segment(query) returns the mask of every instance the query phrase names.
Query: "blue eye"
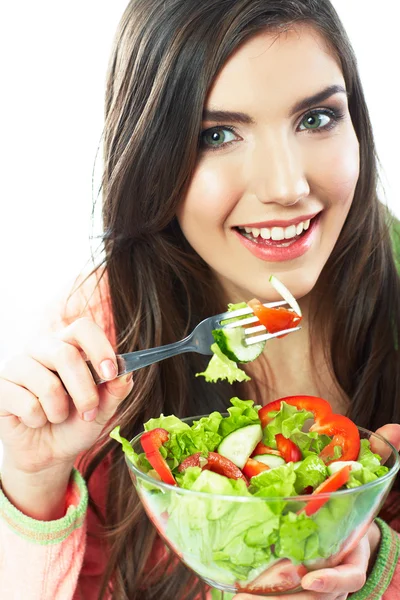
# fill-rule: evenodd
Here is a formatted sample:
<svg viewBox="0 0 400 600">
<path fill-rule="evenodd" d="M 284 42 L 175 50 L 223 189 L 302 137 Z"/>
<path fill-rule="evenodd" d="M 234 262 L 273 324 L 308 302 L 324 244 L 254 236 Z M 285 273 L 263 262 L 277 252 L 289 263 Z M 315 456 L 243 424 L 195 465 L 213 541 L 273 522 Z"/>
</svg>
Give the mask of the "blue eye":
<svg viewBox="0 0 400 600">
<path fill-rule="evenodd" d="M 301 131 L 319 132 L 332 129 L 344 115 L 340 112 L 326 109 L 321 109 L 319 110 L 314 110 L 306 114 L 302 119 L 298 128 Z"/>
<path fill-rule="evenodd" d="M 236 140 L 237 138 L 233 131 L 229 128 L 225 127 L 213 127 L 202 132 L 200 136 L 200 144 L 202 148 L 211 149 L 216 149 L 221 147 L 231 142 Z"/>
</svg>

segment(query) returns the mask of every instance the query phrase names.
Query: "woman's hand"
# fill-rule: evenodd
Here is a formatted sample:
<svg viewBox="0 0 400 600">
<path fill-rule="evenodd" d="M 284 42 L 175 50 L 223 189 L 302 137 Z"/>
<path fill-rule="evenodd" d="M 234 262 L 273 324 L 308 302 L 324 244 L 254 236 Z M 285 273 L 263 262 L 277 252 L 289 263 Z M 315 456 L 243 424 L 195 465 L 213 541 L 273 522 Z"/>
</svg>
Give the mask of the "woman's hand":
<svg viewBox="0 0 400 600">
<path fill-rule="evenodd" d="M 293 581 L 293 585 L 300 584 L 305 591 L 289 595 L 269 596 L 270 600 L 343 600 L 347 598 L 349 593 L 356 592 L 364 586 L 367 576 L 367 572 L 372 569 L 380 541 L 380 530 L 376 524 L 372 522 L 367 532 L 357 545 L 354 550 L 347 554 L 341 563 L 333 568 L 325 568 L 308 573 L 301 578 L 297 576 L 297 579 Z M 380 428 L 376 432 L 391 442 L 400 451 L 400 424 L 388 424 Z M 262 599 L 262 596 L 244 593 L 235 595 L 233 600 L 251 600 Z M 262 574 L 256 583 L 262 584 Z M 372 447 L 374 451 L 379 452 L 380 448 Z M 285 575 L 290 575 L 290 569 Z"/>
<path fill-rule="evenodd" d="M 285 594 L 277 596 L 269 596 L 269 600 L 344 600 L 350 592 L 355 592 L 362 588 L 366 580 L 366 575 L 370 554 L 370 547 L 368 539 L 368 535 L 365 535 L 355 549 L 347 555 L 341 564 L 334 568 L 322 569 L 306 574 L 298 583 L 306 590 L 293 594 Z M 233 600 L 261 600 L 264 597 L 245 593 L 236 595 Z M 257 581 L 262 585 L 262 575 Z"/>
<path fill-rule="evenodd" d="M 116 379 L 116 357 L 111 345 L 102 329 L 89 319 L 82 318 L 76 321 L 56 335 L 41 340 L 34 344 L 28 353 L 11 359 L 4 364 L 0 372 L 0 435 L 3 445 L 2 487 L 7 495 L 22 511 L 38 518 L 38 510 L 33 510 L 34 498 L 43 500 L 46 506 L 59 503 L 69 479 L 72 467 L 78 455 L 92 446 L 120 403 L 132 389 L 132 378 L 128 376 Z M 97 388 L 85 362 L 86 358 L 90 360 L 99 374 L 108 381 Z M 45 506 L 43 519 L 48 513 Z M 24 494 L 29 496 L 24 500 Z"/>
</svg>

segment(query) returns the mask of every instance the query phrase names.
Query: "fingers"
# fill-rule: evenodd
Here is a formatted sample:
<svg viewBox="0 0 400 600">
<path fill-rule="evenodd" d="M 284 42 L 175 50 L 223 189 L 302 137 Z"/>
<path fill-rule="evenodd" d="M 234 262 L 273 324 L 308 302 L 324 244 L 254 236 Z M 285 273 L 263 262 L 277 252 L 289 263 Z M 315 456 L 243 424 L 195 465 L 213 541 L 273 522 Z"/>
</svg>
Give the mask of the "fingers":
<svg viewBox="0 0 400 600">
<path fill-rule="evenodd" d="M 39 401 L 31 392 L 13 383 L 6 380 L 0 380 L 0 426 L 2 418 L 14 417 L 15 421 L 13 425 L 16 426 L 22 421 L 28 427 L 37 429 L 44 426 L 47 422 L 47 418 Z"/>
<path fill-rule="evenodd" d="M 83 420 L 94 421 L 99 414 L 99 419 L 103 424 L 111 417 L 119 403 L 125 398 L 132 388 L 132 377 L 115 378 L 117 373 L 115 352 L 101 328 L 88 319 L 78 319 L 77 321 L 54 336 L 42 340 L 30 349 L 30 354 L 16 357 L 6 362 L 0 374 L 0 416 L 15 415 L 29 427 L 41 427 L 48 421 L 55 424 L 64 422 L 68 417 L 71 409 L 74 405 L 79 415 Z M 87 356 L 101 377 L 110 380 L 101 386 L 96 386 L 82 353 Z"/>
<path fill-rule="evenodd" d="M 393 444 L 397 450 L 400 450 L 400 424 L 388 424 L 379 428 L 376 433 L 380 435 L 386 439 Z M 386 445 L 377 438 L 372 435 L 370 439 L 371 444 L 371 448 L 373 452 L 378 453 L 384 460 L 388 458 L 390 451 Z"/>
<path fill-rule="evenodd" d="M 324 594 L 308 591 L 291 594 L 287 594 L 276 596 L 268 595 L 268 600 L 344 600 L 348 597 L 348 593 L 340 594 L 332 593 Z M 244 593 L 233 596 L 232 600 L 265 600 L 265 596 L 262 596 Z"/>
<path fill-rule="evenodd" d="M 302 588 L 312 590 L 323 594 L 332 593 L 336 594 L 335 598 L 341 594 L 346 594 L 357 591 L 364 586 L 366 579 L 366 575 L 370 553 L 368 538 L 365 535 L 355 549 L 345 557 L 343 563 L 334 568 L 328 569 L 321 569 L 305 575 L 302 580 Z"/>
<path fill-rule="evenodd" d="M 58 337 L 63 341 L 74 346 L 79 349 L 82 349 L 90 360 L 97 372 L 104 380 L 111 380 L 116 377 L 118 370 L 115 354 L 112 346 L 104 332 L 99 326 L 89 319 L 82 317 L 60 332 Z"/>
<path fill-rule="evenodd" d="M 99 400 L 98 391 L 85 361 L 82 357 L 78 348 L 70 344 L 62 342 L 56 338 L 48 338 L 32 351 L 32 355 L 34 359 L 48 369 L 57 373 L 62 382 L 73 401 L 79 414 L 85 419 L 85 413 L 90 411 L 98 406 Z"/>
<path fill-rule="evenodd" d="M 115 354 L 110 343 L 106 337 L 102 329 L 89 319 L 79 319 L 54 337 L 45 339 L 39 344 L 31 349 L 31 354 L 34 359 L 48 369 L 57 373 L 82 419 L 90 421 L 96 417 L 100 399 L 99 389 L 95 384 L 82 352 L 88 357 L 101 377 L 112 380 L 117 374 Z M 54 381 L 54 387 L 58 387 Z"/>
<path fill-rule="evenodd" d="M 61 423 L 68 417 L 69 411 L 69 398 L 61 381 L 56 374 L 48 370 L 41 364 L 28 356 L 16 356 L 8 362 L 4 371 L 3 376 L 8 382 L 12 382 L 18 386 L 22 386 L 20 389 L 26 393 L 21 395 L 18 391 L 19 397 L 25 397 L 28 405 L 27 410 L 32 409 L 34 403 L 42 407 L 42 412 L 46 419 L 52 423 Z M 2 403 L 6 408 L 12 412 L 15 403 L 14 394 L 10 394 L 4 393 L 4 399 Z M 27 426 L 31 426 L 30 419 L 28 423 L 23 415 L 18 415 Z M 28 399 L 27 393 L 34 398 L 35 399 Z M 27 390 L 22 390 L 22 388 L 27 388 Z M 34 420 L 36 423 L 36 416 Z"/>
</svg>

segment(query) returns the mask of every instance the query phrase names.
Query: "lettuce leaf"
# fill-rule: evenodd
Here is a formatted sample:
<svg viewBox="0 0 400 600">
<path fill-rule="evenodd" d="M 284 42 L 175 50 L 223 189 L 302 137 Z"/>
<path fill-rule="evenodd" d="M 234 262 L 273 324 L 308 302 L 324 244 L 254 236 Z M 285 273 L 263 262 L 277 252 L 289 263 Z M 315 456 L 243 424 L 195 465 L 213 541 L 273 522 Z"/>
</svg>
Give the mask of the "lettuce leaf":
<svg viewBox="0 0 400 600">
<path fill-rule="evenodd" d="M 377 474 L 378 477 L 383 475 L 384 473 L 388 471 L 387 467 L 383 467 L 381 464 L 381 458 L 378 454 L 374 454 L 371 450 L 369 440 L 363 438 L 360 442 L 360 450 L 359 455 L 357 461 L 361 463 L 367 470 L 373 473 Z"/>
<path fill-rule="evenodd" d="M 351 471 L 349 480 L 346 485 L 347 488 L 355 488 L 375 480 L 384 475 L 389 471 L 388 467 L 381 465 L 381 458 L 379 455 L 372 452 L 370 446 L 370 441 L 366 439 L 362 439 L 360 442 L 360 452 L 357 461 L 362 464 L 362 469 Z"/>
<path fill-rule="evenodd" d="M 316 432 L 305 432 L 301 430 L 308 419 L 313 419 L 313 414 L 303 409 L 300 410 L 295 407 L 290 405 L 283 401 L 280 410 L 272 412 L 274 417 L 266 427 L 264 431 L 264 443 L 268 446 L 276 448 L 275 435 L 281 433 L 285 438 L 290 439 L 302 450 L 303 459 L 309 455 L 318 455 L 326 445 L 330 443 L 331 439 L 329 436 L 320 434 Z M 340 459 L 340 455 L 334 457 Z"/>
<path fill-rule="evenodd" d="M 118 426 L 113 429 L 109 435 L 113 439 L 117 441 L 122 445 L 122 450 L 133 465 L 138 466 L 139 459 L 139 455 L 136 453 L 128 440 L 120 435 L 120 426 Z"/>
<path fill-rule="evenodd" d="M 184 459 L 193 454 L 200 452 L 206 454 L 210 451 L 214 450 L 222 438 L 218 433 L 200 428 L 196 429 L 190 428 L 184 431 L 171 433 L 169 439 L 160 450 L 161 450 L 165 458 L 173 461 L 172 469 L 179 465 Z"/>
<path fill-rule="evenodd" d="M 207 382 L 216 382 L 219 380 L 227 379 L 230 384 L 236 381 L 241 382 L 250 380 L 250 378 L 243 370 L 238 367 L 236 363 L 224 355 L 216 343 L 211 345 L 211 349 L 213 355 L 205 371 L 196 374 L 196 377 L 203 376 Z"/>
<path fill-rule="evenodd" d="M 365 484 L 375 480 L 379 477 L 368 469 L 364 467 L 362 469 L 350 472 L 350 476 L 348 481 L 345 486 L 350 489 L 353 488 L 358 487 Z"/>
<path fill-rule="evenodd" d="M 299 410 L 294 406 L 292 406 L 283 401 L 278 412 L 274 411 L 275 416 L 266 427 L 264 431 L 264 443 L 268 446 L 276 448 L 275 435 L 281 433 L 285 438 L 289 438 L 293 432 L 300 432 L 302 429 L 306 420 L 314 418 L 312 413 L 303 409 Z"/>
<path fill-rule="evenodd" d="M 169 539 L 181 549 L 187 564 L 206 577 L 210 578 L 215 569 L 219 570 L 217 580 L 232 584 L 237 580 L 245 580 L 253 569 L 260 567 L 266 568 L 271 557 L 271 550 L 268 546 L 276 539 L 279 526 L 279 516 L 272 513 L 267 503 L 230 502 L 217 498 L 214 494 L 228 494 L 232 496 L 250 496 L 248 489 L 243 480 L 232 480 L 211 471 L 203 471 L 195 480 L 190 489 L 202 492 L 209 492 L 209 495 L 189 497 L 177 494 L 171 496 L 166 533 Z"/>
<path fill-rule="evenodd" d="M 165 416 L 162 413 L 159 418 L 152 418 L 144 424 L 145 431 L 149 431 L 156 428 L 162 428 L 168 431 L 169 433 L 185 431 L 191 428 L 190 426 L 177 417 L 173 415 Z"/>
<path fill-rule="evenodd" d="M 281 558 L 289 558 L 293 561 L 300 562 L 318 557 L 318 537 L 316 533 L 318 530 L 318 525 L 309 517 L 304 513 L 297 514 L 292 512 L 281 516 L 281 522 L 279 530 L 279 536 L 275 545 L 275 554 Z"/>
<path fill-rule="evenodd" d="M 176 480 L 179 486 L 180 487 L 186 489 L 191 489 L 194 484 L 203 471 L 200 467 L 187 467 L 183 472 L 176 475 Z"/>
<path fill-rule="evenodd" d="M 307 486 L 312 486 L 314 490 L 328 477 L 328 472 L 325 463 L 317 455 L 308 455 L 302 462 L 295 472 L 296 477 L 295 484 L 296 493 L 300 494 Z"/>
<path fill-rule="evenodd" d="M 250 487 L 250 491 L 254 496 L 273 497 L 285 497 L 287 496 L 296 495 L 295 485 L 296 475 L 293 463 L 289 463 L 264 472 L 251 478 Z"/>
<path fill-rule="evenodd" d="M 258 413 L 259 406 L 254 406 L 254 401 L 250 400 L 242 400 L 237 397 L 230 398 L 230 400 L 232 407 L 228 408 L 229 417 L 223 418 L 220 423 L 218 432 L 223 438 L 225 437 L 234 431 L 248 425 L 256 424 L 260 424 Z"/>
</svg>

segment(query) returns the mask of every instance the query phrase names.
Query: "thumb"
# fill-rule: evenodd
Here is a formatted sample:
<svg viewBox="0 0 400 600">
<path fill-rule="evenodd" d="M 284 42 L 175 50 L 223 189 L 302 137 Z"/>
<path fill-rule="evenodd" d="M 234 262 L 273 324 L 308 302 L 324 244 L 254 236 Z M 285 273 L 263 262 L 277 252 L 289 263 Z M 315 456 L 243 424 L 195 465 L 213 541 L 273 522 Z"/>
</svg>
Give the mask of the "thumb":
<svg viewBox="0 0 400 600">
<path fill-rule="evenodd" d="M 376 433 L 380 435 L 390 442 L 399 452 L 400 448 L 400 425 L 394 423 L 392 424 L 387 424 L 377 429 Z M 382 458 L 387 458 L 388 454 L 388 448 L 378 439 L 374 437 L 371 437 L 371 449 L 382 456 Z"/>
</svg>

